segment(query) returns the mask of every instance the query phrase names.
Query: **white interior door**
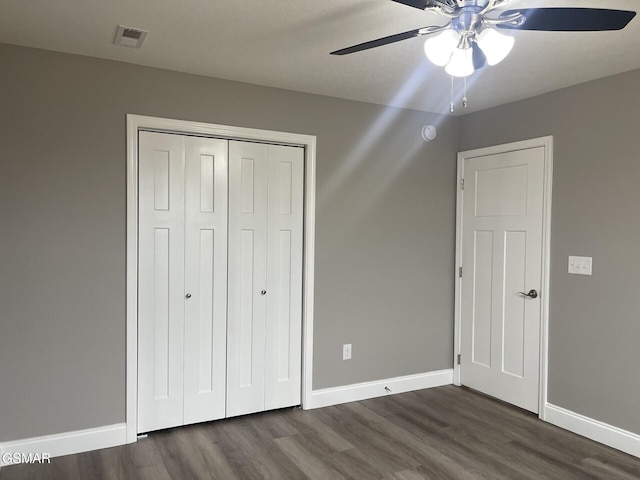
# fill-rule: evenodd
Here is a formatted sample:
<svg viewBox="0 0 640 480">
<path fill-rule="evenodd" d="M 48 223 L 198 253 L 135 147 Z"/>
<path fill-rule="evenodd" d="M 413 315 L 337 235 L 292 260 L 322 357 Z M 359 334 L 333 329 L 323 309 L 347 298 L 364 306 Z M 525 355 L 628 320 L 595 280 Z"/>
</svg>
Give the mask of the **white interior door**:
<svg viewBox="0 0 640 480">
<path fill-rule="evenodd" d="M 303 148 L 271 145 L 268 148 L 268 181 L 267 290 L 265 373 L 265 406 L 267 410 L 287 407 L 300 404 L 301 387 L 302 299 L 303 186 L 304 152 Z"/>
<path fill-rule="evenodd" d="M 139 205 L 138 364 L 138 432 L 145 432 L 183 424 L 184 293 L 184 225 L 185 145 L 183 137 L 149 132 L 139 132 Z"/>
<path fill-rule="evenodd" d="M 303 157 L 302 148 L 230 141 L 229 152 L 229 289 L 228 324 L 227 417 L 300 404 L 301 359 Z"/>
<path fill-rule="evenodd" d="M 462 261 L 463 271 L 461 297 L 461 383 L 533 412 L 538 412 L 539 372 L 540 359 L 541 291 L 543 262 L 543 221 L 545 153 L 544 146 L 489 155 L 466 157 L 464 161 L 464 183 L 462 217 Z M 525 296 L 530 290 L 536 290 L 537 295 Z"/>
<path fill-rule="evenodd" d="M 227 156 L 228 144 L 226 140 L 186 136 L 185 247 L 185 283 L 184 420 L 185 424 L 208 421 L 225 417 L 226 387 L 227 246 Z"/>
</svg>

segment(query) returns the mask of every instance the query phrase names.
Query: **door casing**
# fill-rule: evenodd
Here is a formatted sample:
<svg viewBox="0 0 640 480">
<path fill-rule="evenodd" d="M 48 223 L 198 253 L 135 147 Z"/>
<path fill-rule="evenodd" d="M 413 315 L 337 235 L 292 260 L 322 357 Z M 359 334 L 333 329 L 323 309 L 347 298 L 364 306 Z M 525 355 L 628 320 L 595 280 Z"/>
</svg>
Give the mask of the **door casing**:
<svg viewBox="0 0 640 480">
<path fill-rule="evenodd" d="M 127 443 L 137 442 L 137 387 L 138 283 L 138 132 L 142 130 L 200 136 L 298 146 L 305 149 L 304 166 L 303 257 L 302 351 L 302 407 L 306 408 L 311 405 L 313 345 L 314 267 L 315 210 L 316 136 L 186 121 L 128 114 L 127 119 L 127 209 L 126 242 L 127 255 L 126 266 L 126 421 Z"/>
<path fill-rule="evenodd" d="M 500 145 L 460 152 L 457 157 L 456 247 L 455 252 L 455 285 L 454 326 L 454 372 L 453 376 L 454 384 L 460 386 L 461 370 L 457 362 L 458 356 L 461 352 L 461 317 L 462 283 L 459 270 L 463 265 L 462 258 L 463 212 L 464 190 L 461 183 L 464 178 L 464 162 L 468 158 L 486 155 L 493 155 L 518 150 L 523 150 L 538 147 L 544 147 L 543 209 L 542 256 L 541 288 L 540 293 L 541 302 L 540 343 L 540 371 L 538 404 L 539 408 L 539 418 L 545 421 L 545 408 L 547 401 L 548 328 L 550 286 L 550 242 L 553 164 L 553 136 L 546 136 L 537 138 Z"/>
</svg>

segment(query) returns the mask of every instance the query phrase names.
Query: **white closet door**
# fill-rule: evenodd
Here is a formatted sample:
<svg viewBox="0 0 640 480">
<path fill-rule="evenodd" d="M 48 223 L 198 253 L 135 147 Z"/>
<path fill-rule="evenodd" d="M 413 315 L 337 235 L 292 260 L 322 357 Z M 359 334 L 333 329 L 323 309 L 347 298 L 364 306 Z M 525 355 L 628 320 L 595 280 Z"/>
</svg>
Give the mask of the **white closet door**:
<svg viewBox="0 0 640 480">
<path fill-rule="evenodd" d="M 268 145 L 268 184 L 267 293 L 265 372 L 265 410 L 276 409 L 300 404 L 301 386 L 301 329 L 302 307 L 303 184 L 304 150 L 299 147 Z"/>
<path fill-rule="evenodd" d="M 228 144 L 227 140 L 193 137 L 186 137 L 186 144 L 185 273 L 185 326 L 184 377 L 184 424 L 208 421 L 225 417 L 226 387 L 227 243 L 227 154 Z"/>
<path fill-rule="evenodd" d="M 227 362 L 227 416 L 235 416 L 264 410 L 265 352 L 266 283 L 267 175 L 267 145 L 245 142 L 229 141 L 229 274 Z"/>
<path fill-rule="evenodd" d="M 183 421 L 184 280 L 184 137 L 157 133 L 141 132 L 139 136 L 139 230 L 138 395 L 138 432 L 144 432 L 180 425 Z"/>
<path fill-rule="evenodd" d="M 303 148 L 142 132 L 139 137 L 140 188 L 139 227 L 139 341 L 138 431 L 142 432 L 300 404 L 301 375 Z"/>
</svg>

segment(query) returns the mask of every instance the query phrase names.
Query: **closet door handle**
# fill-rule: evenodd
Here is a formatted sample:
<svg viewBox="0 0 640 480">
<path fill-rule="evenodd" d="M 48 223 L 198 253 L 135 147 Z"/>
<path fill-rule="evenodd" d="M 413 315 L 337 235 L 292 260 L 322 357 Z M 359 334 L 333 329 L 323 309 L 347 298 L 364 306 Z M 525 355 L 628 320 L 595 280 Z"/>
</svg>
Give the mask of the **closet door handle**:
<svg viewBox="0 0 640 480">
<path fill-rule="evenodd" d="M 538 297 L 538 293 L 535 289 L 531 289 L 530 291 L 526 293 L 524 292 L 517 292 L 523 296 L 532 298 L 534 299 Z"/>
<path fill-rule="evenodd" d="M 188 293 L 184 296 L 188 299 L 189 299 L 193 296 L 189 293 Z"/>
<path fill-rule="evenodd" d="M 259 293 L 261 293 L 261 295 L 266 295 L 267 291 L 265 290 L 263 290 Z"/>
</svg>

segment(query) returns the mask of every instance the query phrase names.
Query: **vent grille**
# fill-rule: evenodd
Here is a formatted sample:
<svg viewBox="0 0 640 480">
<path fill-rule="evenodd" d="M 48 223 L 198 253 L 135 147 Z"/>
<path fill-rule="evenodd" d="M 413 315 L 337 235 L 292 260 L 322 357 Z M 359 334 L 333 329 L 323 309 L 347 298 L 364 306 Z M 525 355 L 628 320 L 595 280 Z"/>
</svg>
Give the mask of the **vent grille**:
<svg viewBox="0 0 640 480">
<path fill-rule="evenodd" d="M 120 45 L 135 48 L 140 48 L 146 37 L 148 33 L 147 31 L 135 28 L 119 25 L 117 28 L 113 43 L 116 45 Z"/>
<path fill-rule="evenodd" d="M 123 37 L 139 40 L 141 37 L 142 33 L 141 31 L 128 28 L 125 28 L 122 34 Z"/>
</svg>

